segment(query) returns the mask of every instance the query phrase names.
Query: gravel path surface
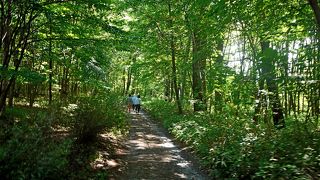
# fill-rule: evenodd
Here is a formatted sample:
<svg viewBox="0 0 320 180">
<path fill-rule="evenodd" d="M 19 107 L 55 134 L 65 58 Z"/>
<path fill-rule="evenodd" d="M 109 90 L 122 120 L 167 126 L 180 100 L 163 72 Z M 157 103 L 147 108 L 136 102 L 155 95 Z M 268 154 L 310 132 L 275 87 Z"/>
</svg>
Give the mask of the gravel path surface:
<svg viewBox="0 0 320 180">
<path fill-rule="evenodd" d="M 123 160 L 125 164 L 123 169 L 116 174 L 112 179 L 122 179 L 126 180 L 131 179 L 194 179 L 200 180 L 205 179 L 209 179 L 204 173 L 199 170 L 198 164 L 192 156 L 180 148 L 166 135 L 166 131 L 156 123 L 149 118 L 143 111 L 138 114 L 131 112 L 131 127 L 129 137 L 126 143 L 127 151 L 123 157 Z"/>
</svg>

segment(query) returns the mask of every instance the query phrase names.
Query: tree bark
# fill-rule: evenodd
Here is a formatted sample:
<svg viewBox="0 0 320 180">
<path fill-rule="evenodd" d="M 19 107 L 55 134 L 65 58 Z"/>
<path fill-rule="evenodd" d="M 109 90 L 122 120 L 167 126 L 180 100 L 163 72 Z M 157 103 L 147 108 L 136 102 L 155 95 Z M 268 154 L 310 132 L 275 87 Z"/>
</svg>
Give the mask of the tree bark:
<svg viewBox="0 0 320 180">
<path fill-rule="evenodd" d="M 308 0 L 309 4 L 311 7 L 315 15 L 316 20 L 318 28 L 319 31 L 320 29 L 320 10 L 319 6 L 317 2 L 317 0 Z"/>
<path fill-rule="evenodd" d="M 126 68 L 123 69 L 122 77 L 122 81 L 123 85 L 122 90 L 122 95 L 126 96 L 125 95 L 127 94 L 126 87 Z"/>
<path fill-rule="evenodd" d="M 309 4 L 311 7 L 314 13 L 317 24 L 318 29 L 317 30 L 317 42 L 318 50 L 320 47 L 320 12 L 320 8 L 317 0 L 308 0 Z M 320 84 L 319 82 L 317 86 L 316 84 L 316 89 L 318 89 L 318 92 L 315 92 L 314 105 L 315 103 L 313 110 L 314 108 L 314 114 L 318 121 L 320 110 L 319 106 L 320 102 L 320 97 L 319 99 L 320 92 L 319 87 L 320 89 Z M 313 71 L 316 72 L 317 72 L 315 77 L 319 77 L 320 76 L 319 72 L 320 68 L 319 61 L 320 56 L 318 52 L 317 56 L 317 60 L 315 63 L 314 67 L 317 68 Z"/>
<path fill-rule="evenodd" d="M 194 106 L 194 110 L 195 112 L 200 111 L 205 111 L 207 108 L 205 99 L 206 87 L 205 80 L 206 82 L 205 76 L 206 58 L 205 56 L 203 39 L 200 36 L 200 32 L 194 28 L 192 36 L 192 51 L 193 55 L 192 68 L 192 82 L 193 97 L 195 101 Z"/>
<path fill-rule="evenodd" d="M 185 100 L 185 91 L 187 83 L 187 69 L 185 68 L 183 68 L 182 73 L 182 75 L 180 79 L 181 79 L 181 89 L 180 98 L 182 106 L 184 106 Z M 188 64 L 188 60 L 190 55 L 191 43 L 192 38 L 191 35 L 188 38 L 188 39 L 185 50 L 184 56 L 184 60 L 185 64 Z"/>
<path fill-rule="evenodd" d="M 14 101 L 15 87 L 15 83 L 16 79 L 15 78 L 12 86 L 11 86 L 9 94 L 8 106 L 11 108 L 14 106 Z"/>
<path fill-rule="evenodd" d="M 20 23 L 12 23 L 12 16 L 13 10 L 12 6 L 13 2 L 12 0 L 8 0 L 6 3 L 6 11 L 3 9 L 5 8 L 2 3 L 1 10 L 1 22 L 3 27 L 1 29 L 1 38 L 2 40 L 0 46 L 3 51 L 2 62 L 2 66 L 0 80 L 0 116 L 2 116 L 5 110 L 6 105 L 6 101 L 9 91 L 11 87 L 15 82 L 16 77 L 22 60 L 26 49 L 28 44 L 27 41 L 29 38 L 31 31 L 31 25 L 37 16 L 38 15 L 34 13 L 35 9 L 31 8 L 23 11 L 19 11 L 19 18 Z M 13 55 L 13 53 L 17 53 L 17 58 L 14 63 L 14 68 L 15 66 L 14 72 L 11 76 L 3 75 L 2 72 L 7 72 L 9 68 L 10 61 Z M 22 8 L 18 6 L 23 6 L 26 4 L 15 4 L 17 5 L 16 9 Z M 27 10 L 31 10 L 28 13 Z"/>
<path fill-rule="evenodd" d="M 0 47 L 3 53 L 2 54 L 2 65 L 0 77 L 0 116 L 2 116 L 4 111 L 5 111 L 6 101 L 7 95 L 12 82 L 13 81 L 7 82 L 7 78 L 4 74 L 8 71 L 9 64 L 11 55 L 10 56 L 11 38 L 11 30 L 10 26 L 12 19 L 12 0 L 9 0 L 6 2 L 7 6 L 7 15 L 5 12 L 5 6 L 6 5 L 2 4 L 1 9 L 1 34 Z"/>
<path fill-rule="evenodd" d="M 178 113 L 180 114 L 184 113 L 183 112 L 180 99 L 179 93 L 179 89 L 177 83 L 177 72 L 176 61 L 176 57 L 175 41 L 173 32 L 171 32 L 170 37 L 170 44 L 171 56 L 172 70 L 172 74 L 173 86 L 175 93 L 175 97 L 178 109 Z M 172 15 L 171 2 L 168 3 L 169 22 L 169 26 L 173 31 L 173 24 Z"/>
<path fill-rule="evenodd" d="M 224 46 L 223 41 L 223 40 L 219 38 L 217 42 L 217 48 L 218 54 L 219 54 L 217 59 L 215 65 L 217 68 L 217 69 L 221 69 L 223 66 L 223 54 L 222 54 Z M 222 110 L 223 101 L 222 100 L 222 92 L 220 88 L 219 90 L 215 90 L 215 112 L 218 112 Z M 220 75 L 219 74 L 216 78 L 218 79 L 218 86 L 221 87 L 224 83 L 223 77 Z"/>
<path fill-rule="evenodd" d="M 49 105 L 53 104 L 52 103 L 53 97 L 52 91 L 53 77 L 53 68 L 52 51 L 52 21 L 50 13 L 49 15 L 49 37 L 50 35 L 49 40 L 49 51 L 48 49 L 49 53 L 49 86 L 48 90 L 49 96 Z"/>
<path fill-rule="evenodd" d="M 165 100 L 167 101 L 171 101 L 170 96 L 171 87 L 170 89 L 171 86 L 171 82 L 169 78 L 170 78 L 169 76 L 165 76 L 164 85 L 164 92 Z"/>
<path fill-rule="evenodd" d="M 262 55 L 261 60 L 261 64 L 260 68 L 261 68 L 261 78 L 266 81 L 270 102 L 272 107 L 273 117 L 273 122 L 275 127 L 280 128 L 284 127 L 285 123 L 283 114 L 283 110 L 281 106 L 280 100 L 278 92 L 278 88 L 277 84 L 275 80 L 276 79 L 274 62 L 277 57 L 277 52 L 269 47 L 269 42 L 263 42 L 261 43 Z"/>
<path fill-rule="evenodd" d="M 126 92 L 125 94 L 129 94 L 128 93 L 130 89 L 132 78 L 132 76 L 131 67 L 128 67 L 127 77 Z"/>
</svg>

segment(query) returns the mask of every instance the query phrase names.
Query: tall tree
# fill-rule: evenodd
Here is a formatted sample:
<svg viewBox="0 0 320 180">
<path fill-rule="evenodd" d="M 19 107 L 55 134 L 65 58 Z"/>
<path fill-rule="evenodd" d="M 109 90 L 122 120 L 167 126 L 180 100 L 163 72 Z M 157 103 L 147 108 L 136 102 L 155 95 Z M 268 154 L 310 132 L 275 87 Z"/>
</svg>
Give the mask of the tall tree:
<svg viewBox="0 0 320 180">
<path fill-rule="evenodd" d="M 262 84 L 266 83 L 269 94 L 270 103 L 272 107 L 273 119 L 274 125 L 278 127 L 284 127 L 285 123 L 283 113 L 282 104 L 281 106 L 278 90 L 278 86 L 276 82 L 275 66 L 275 62 L 277 58 L 279 58 L 276 51 L 270 47 L 270 46 L 269 42 L 262 42 L 261 45 L 262 53 L 261 51 L 260 64 L 260 77 Z"/>
<path fill-rule="evenodd" d="M 182 107 L 180 99 L 178 84 L 177 79 L 177 74 L 176 59 L 176 55 L 175 38 L 173 32 L 173 21 L 174 17 L 172 15 L 172 5 L 170 0 L 168 3 L 168 10 L 169 18 L 168 22 L 169 28 L 171 28 L 172 29 L 170 35 L 170 42 L 171 58 L 172 72 L 172 76 L 173 86 L 175 94 L 175 99 L 177 103 L 178 111 L 181 115 L 182 113 Z"/>
<path fill-rule="evenodd" d="M 206 48 L 205 41 L 206 41 L 202 35 L 200 30 L 196 27 L 194 27 L 192 34 L 192 50 L 193 54 L 192 61 L 192 81 L 193 97 L 196 102 L 194 104 L 194 111 L 201 111 L 206 110 L 206 103 L 205 99 L 206 93 L 206 77 L 205 73 L 206 65 L 206 54 L 204 50 Z"/>
<path fill-rule="evenodd" d="M 28 41 L 31 33 L 32 24 L 39 14 L 39 5 L 35 3 L 28 1 L 15 1 L 9 0 L 7 1 L 1 1 L 0 12 L 1 10 L 0 24 L 1 22 L 1 40 L 0 44 L 2 64 L 0 71 L 0 116 L 2 116 L 5 110 L 6 104 L 6 100 L 10 89 L 13 85 L 17 76 L 19 69 L 21 63 L 28 45 Z M 13 57 L 15 57 L 13 65 L 14 69 L 13 70 L 10 68 Z"/>
<path fill-rule="evenodd" d="M 318 0 L 308 0 L 309 3 L 314 13 L 318 28 L 320 29 L 320 10 L 319 5 L 317 1 Z"/>
</svg>

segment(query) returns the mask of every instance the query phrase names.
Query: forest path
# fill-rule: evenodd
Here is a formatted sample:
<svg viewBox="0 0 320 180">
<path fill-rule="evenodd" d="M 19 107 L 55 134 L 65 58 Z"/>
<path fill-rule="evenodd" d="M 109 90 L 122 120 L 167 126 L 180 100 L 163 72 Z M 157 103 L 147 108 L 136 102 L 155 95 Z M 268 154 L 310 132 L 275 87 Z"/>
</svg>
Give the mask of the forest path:
<svg viewBox="0 0 320 180">
<path fill-rule="evenodd" d="M 198 164 L 191 154 L 182 149 L 177 145 L 168 137 L 166 132 L 160 125 L 153 121 L 147 115 L 144 111 L 138 114 L 134 112 L 130 112 L 131 120 L 131 127 L 128 138 L 125 144 L 127 151 L 122 158 L 125 164 L 122 170 L 118 171 L 111 179 L 122 179 L 126 180 L 139 179 L 195 179 L 199 180 L 206 179 L 210 179 L 204 173 L 200 171 Z"/>
</svg>

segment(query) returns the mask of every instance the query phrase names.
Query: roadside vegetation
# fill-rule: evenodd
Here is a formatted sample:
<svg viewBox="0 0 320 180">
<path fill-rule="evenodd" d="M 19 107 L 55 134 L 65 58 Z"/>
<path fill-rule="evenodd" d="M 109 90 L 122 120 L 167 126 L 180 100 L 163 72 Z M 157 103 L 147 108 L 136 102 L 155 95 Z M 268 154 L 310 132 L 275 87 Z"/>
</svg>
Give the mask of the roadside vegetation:
<svg viewBox="0 0 320 180">
<path fill-rule="evenodd" d="M 146 104 L 146 108 L 151 115 L 165 126 L 176 138 L 192 148 L 201 158 L 204 167 L 208 168 L 211 176 L 217 179 L 233 178 L 234 179 L 318 179 L 320 172 L 320 133 L 319 128 L 312 124 L 306 123 L 301 119 L 287 119 L 287 124 L 286 128 L 279 130 L 274 129 L 273 126 L 261 125 L 252 123 L 250 114 L 243 111 L 236 116 L 234 115 L 237 109 L 231 108 L 225 109 L 222 114 L 216 115 L 205 113 L 200 113 L 194 114 L 190 112 L 181 115 L 177 114 L 174 104 L 161 100 L 155 100 Z"/>
<path fill-rule="evenodd" d="M 55 104 L 48 109 L 42 108 L 34 108 L 19 106 L 6 112 L 6 118 L 12 118 L 13 125 L 2 127 L 1 136 L 0 159 L 1 164 L 0 169 L 1 179 L 58 179 L 62 178 L 69 179 L 75 178 L 80 179 L 107 177 L 108 173 L 106 169 L 96 168 L 93 163 L 98 157 L 101 150 L 107 151 L 112 157 L 113 148 L 111 142 L 108 138 L 104 140 L 101 134 L 114 137 L 120 137 L 121 134 L 126 134 L 128 126 L 127 121 L 127 117 L 118 98 L 110 98 L 111 94 L 107 95 L 103 94 L 89 97 L 80 97 L 67 104 Z M 102 148 L 100 143 L 106 143 Z"/>
</svg>

